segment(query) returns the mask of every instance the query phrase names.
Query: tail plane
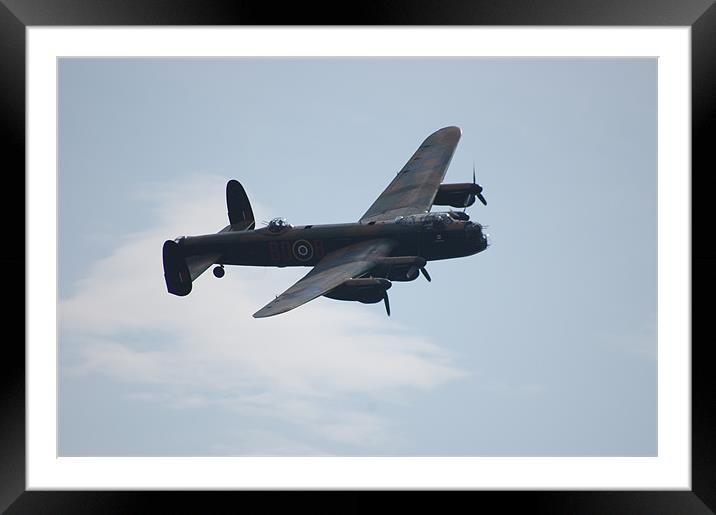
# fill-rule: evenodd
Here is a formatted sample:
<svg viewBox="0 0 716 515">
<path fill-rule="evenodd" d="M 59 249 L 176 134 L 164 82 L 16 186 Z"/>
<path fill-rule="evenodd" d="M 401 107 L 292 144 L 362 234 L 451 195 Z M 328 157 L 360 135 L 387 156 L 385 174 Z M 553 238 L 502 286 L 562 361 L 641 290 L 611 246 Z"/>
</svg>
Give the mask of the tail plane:
<svg viewBox="0 0 716 515">
<path fill-rule="evenodd" d="M 192 282 L 208 269 L 213 264 L 221 263 L 221 254 L 211 254 L 195 255 L 187 254 L 180 242 L 181 238 L 165 241 L 162 250 L 165 280 L 168 292 L 180 296 L 187 296 L 192 291 Z M 231 179 L 226 186 L 226 199 L 229 224 L 218 233 L 251 230 L 255 227 L 254 214 L 244 187 L 238 181 Z"/>
</svg>

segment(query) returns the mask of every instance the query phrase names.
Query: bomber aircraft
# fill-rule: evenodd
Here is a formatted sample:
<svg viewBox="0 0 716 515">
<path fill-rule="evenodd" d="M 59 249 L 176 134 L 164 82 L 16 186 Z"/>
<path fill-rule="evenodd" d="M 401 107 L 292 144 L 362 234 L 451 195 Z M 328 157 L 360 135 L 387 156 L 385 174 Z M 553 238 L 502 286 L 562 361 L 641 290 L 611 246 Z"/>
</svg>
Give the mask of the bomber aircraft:
<svg viewBox="0 0 716 515">
<path fill-rule="evenodd" d="M 252 208 L 243 186 L 234 179 L 227 183 L 226 191 L 229 225 L 216 234 L 178 237 L 163 244 L 164 275 L 168 292 L 182 297 L 192 291 L 192 282 L 211 266 L 216 277 L 224 277 L 224 265 L 275 266 L 313 266 L 304 277 L 253 315 L 256 319 L 281 314 L 321 296 L 339 300 L 375 303 L 383 301 L 390 316 L 390 306 L 387 291 L 394 281 L 413 281 L 422 273 L 427 280 L 432 280 L 425 267 L 428 261 L 468 256 L 485 250 L 489 245 L 481 224 L 471 221 L 464 210 L 478 199 L 487 206 L 482 187 L 476 183 L 473 164 L 473 183 L 441 184 L 461 135 L 461 129 L 451 126 L 436 131 L 425 140 L 384 191 L 356 223 L 292 226 L 282 218 L 273 218 L 266 227 L 256 229 Z M 432 205 L 462 207 L 464 211 L 431 212 Z"/>
</svg>

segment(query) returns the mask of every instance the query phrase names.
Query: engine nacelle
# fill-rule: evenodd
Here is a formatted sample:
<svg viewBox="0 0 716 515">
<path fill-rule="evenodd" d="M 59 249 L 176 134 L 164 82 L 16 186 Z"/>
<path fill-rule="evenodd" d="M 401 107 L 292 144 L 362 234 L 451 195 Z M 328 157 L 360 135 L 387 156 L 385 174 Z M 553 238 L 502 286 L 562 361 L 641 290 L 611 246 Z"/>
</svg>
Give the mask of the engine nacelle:
<svg viewBox="0 0 716 515">
<path fill-rule="evenodd" d="M 449 206 L 458 208 L 467 207 L 473 205 L 476 199 L 476 195 L 482 192 L 482 188 L 478 184 L 470 183 L 457 183 L 453 184 L 441 184 L 433 202 L 434 205 Z"/>
<path fill-rule="evenodd" d="M 336 300 L 355 301 L 368 304 L 377 303 L 383 300 L 386 292 L 392 285 L 390 281 L 384 278 L 361 278 L 357 279 L 349 279 L 323 296 Z"/>
<path fill-rule="evenodd" d="M 398 257 L 388 257 L 382 258 L 377 261 L 377 265 L 372 272 L 374 275 L 378 275 L 386 278 L 392 281 L 398 281 L 405 282 L 415 280 L 419 275 L 419 270 L 426 266 L 426 260 L 418 256 L 402 256 Z"/>
</svg>

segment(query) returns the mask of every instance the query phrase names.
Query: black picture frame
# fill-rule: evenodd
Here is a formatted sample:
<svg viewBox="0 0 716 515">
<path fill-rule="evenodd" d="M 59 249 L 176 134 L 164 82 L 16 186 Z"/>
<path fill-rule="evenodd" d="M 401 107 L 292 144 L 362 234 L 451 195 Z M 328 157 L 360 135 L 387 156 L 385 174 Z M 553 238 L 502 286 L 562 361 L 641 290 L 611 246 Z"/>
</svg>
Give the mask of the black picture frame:
<svg viewBox="0 0 716 515">
<path fill-rule="evenodd" d="M 713 513 L 716 509 L 716 404 L 710 395 L 715 389 L 708 355 L 712 341 L 706 322 L 710 307 L 707 300 L 716 276 L 715 241 L 709 237 L 709 213 L 705 197 L 711 190 L 708 179 L 715 169 L 712 131 L 716 113 L 716 11 L 713 0 L 634 0 L 617 3 L 594 0 L 484 1 L 405 0 L 377 3 L 287 3 L 279 5 L 267 1 L 129 0 L 0 0 L 0 99 L 5 195 L 3 210 L 5 251 L 2 256 L 3 286 L 7 303 L 3 310 L 6 328 L 25 319 L 25 288 L 27 273 L 24 248 L 25 224 L 19 224 L 25 197 L 15 193 L 25 188 L 25 30 L 27 26 L 140 25 L 434 25 L 691 26 L 692 36 L 692 444 L 692 491 L 462 492 L 449 500 L 499 506 L 500 511 L 518 509 L 539 513 Z M 287 498 L 294 510 L 307 500 L 305 493 L 293 492 L 275 498 L 275 492 L 131 492 L 25 491 L 25 328 L 23 324 L 20 339 L 6 331 L 0 362 L 1 397 L 0 438 L 0 510 L 9 513 L 108 513 L 218 511 L 224 502 L 228 511 L 238 511 L 248 502 L 259 501 L 263 511 L 276 509 Z M 311 499 L 312 512 L 318 506 L 340 512 L 363 512 L 383 504 L 384 493 L 348 492 L 323 496 L 319 505 Z M 427 497 L 416 491 L 415 497 L 423 508 L 445 511 L 446 496 Z"/>
</svg>

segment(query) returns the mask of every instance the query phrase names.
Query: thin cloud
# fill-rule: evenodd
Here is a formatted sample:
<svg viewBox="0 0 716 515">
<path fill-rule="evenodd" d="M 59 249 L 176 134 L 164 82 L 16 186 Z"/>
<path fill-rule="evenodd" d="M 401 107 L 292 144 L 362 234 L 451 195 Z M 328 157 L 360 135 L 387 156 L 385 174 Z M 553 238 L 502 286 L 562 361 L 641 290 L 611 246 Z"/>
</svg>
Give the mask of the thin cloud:
<svg viewBox="0 0 716 515">
<path fill-rule="evenodd" d="M 436 387 L 462 376 L 445 351 L 426 339 L 386 318 L 381 309 L 321 298 L 287 314 L 269 319 L 252 319 L 251 314 L 306 273 L 307 269 L 230 268 L 223 280 L 215 280 L 210 272 L 199 278 L 191 295 L 181 298 L 170 295 L 165 290 L 160 248 L 164 240 L 183 234 L 197 234 L 220 230 L 227 222 L 223 200 L 224 178 L 202 176 L 167 185 L 148 186 L 145 196 L 156 201 L 153 220 L 146 231 L 122 237 L 111 254 L 93 264 L 69 297 L 59 300 L 60 348 L 66 374 L 99 374 L 137 387 L 130 401 L 157 403 L 179 409 L 211 406 L 221 410 L 237 410 L 248 416 L 287 421 L 319 439 L 368 446 L 389 441 L 390 420 L 370 413 L 332 408 L 342 397 L 359 395 L 381 399 Z M 315 446 L 292 441 L 290 446 L 282 436 L 253 437 L 263 448 L 275 441 L 278 449 L 310 449 L 322 454 Z M 268 211 L 259 203 L 253 202 L 258 221 Z M 221 448 L 249 450 L 243 445 L 228 443 Z"/>
</svg>

